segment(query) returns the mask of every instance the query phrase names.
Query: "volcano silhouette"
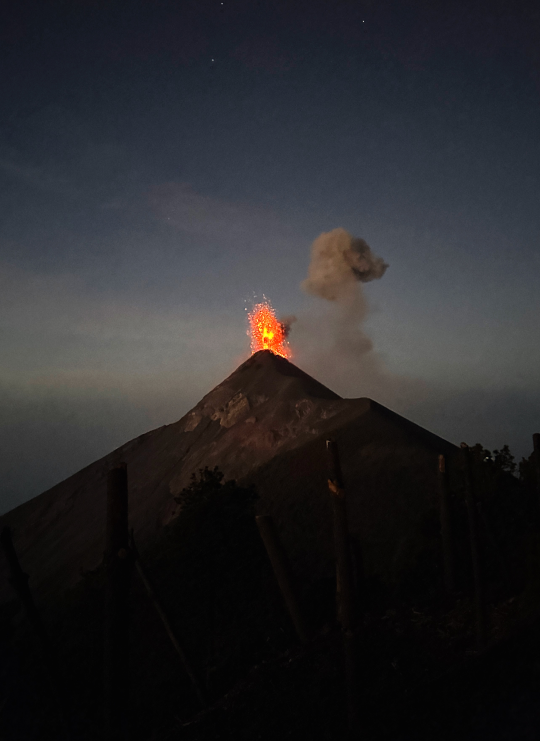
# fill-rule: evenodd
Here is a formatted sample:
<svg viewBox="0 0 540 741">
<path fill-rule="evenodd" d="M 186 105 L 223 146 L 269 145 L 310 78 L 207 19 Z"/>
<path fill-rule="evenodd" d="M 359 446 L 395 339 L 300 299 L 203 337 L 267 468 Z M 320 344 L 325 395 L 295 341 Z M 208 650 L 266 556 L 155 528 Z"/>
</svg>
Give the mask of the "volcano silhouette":
<svg viewBox="0 0 540 741">
<path fill-rule="evenodd" d="M 320 576 L 331 574 L 332 564 L 330 501 L 326 484 L 325 440 L 330 436 L 338 442 L 347 491 L 351 534 L 361 542 L 365 572 L 391 582 L 423 560 L 428 539 L 425 532 L 437 527 L 437 454 L 453 455 L 457 450 L 453 445 L 369 399 L 343 399 L 282 357 L 265 350 L 254 354 L 179 421 L 141 435 L 33 499 L 0 517 L 0 526 L 10 525 L 22 568 L 30 574 L 30 585 L 38 601 L 50 601 L 78 582 L 83 572 L 97 567 L 103 558 L 107 472 L 120 461 L 127 462 L 130 524 L 142 544 L 158 537 L 161 529 L 178 514 L 174 499 L 189 482 L 191 475 L 200 468 L 218 466 L 227 478 L 255 484 L 259 492 L 258 511 L 273 514 L 296 569 L 305 575 Z M 14 599 L 7 580 L 7 566 L 0 560 L 0 603 Z"/>
</svg>

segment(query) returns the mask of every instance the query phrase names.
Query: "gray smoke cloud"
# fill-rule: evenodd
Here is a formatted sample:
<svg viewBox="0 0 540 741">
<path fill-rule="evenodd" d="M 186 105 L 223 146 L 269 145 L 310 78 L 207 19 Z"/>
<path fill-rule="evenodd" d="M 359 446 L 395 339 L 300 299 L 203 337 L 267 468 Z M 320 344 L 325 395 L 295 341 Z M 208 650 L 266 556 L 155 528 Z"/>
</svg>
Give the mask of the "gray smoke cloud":
<svg viewBox="0 0 540 741">
<path fill-rule="evenodd" d="M 361 326 L 368 312 L 368 305 L 362 289 L 362 284 L 382 277 L 388 268 L 383 259 L 375 255 L 364 239 L 355 237 L 342 228 L 337 228 L 329 232 L 323 233 L 313 242 L 311 249 L 311 259 L 308 269 L 308 275 L 300 287 L 306 292 L 334 303 L 338 310 L 333 323 L 336 347 L 345 350 L 349 354 L 356 355 L 365 353 L 372 349 L 372 342 L 364 333 Z"/>
<path fill-rule="evenodd" d="M 295 329 L 295 351 L 302 366 L 322 381 L 344 396 L 368 396 L 393 407 L 403 409 L 420 391 L 419 382 L 389 372 L 382 357 L 375 350 L 371 339 L 363 328 L 369 308 L 362 284 L 382 278 L 389 266 L 383 259 L 375 254 L 365 240 L 354 236 L 341 227 L 317 236 L 312 245 L 307 277 L 301 284 L 301 290 L 325 300 L 323 312 L 314 308 L 313 313 L 302 318 Z"/>
<path fill-rule="evenodd" d="M 308 270 L 308 277 L 301 285 L 302 289 L 309 293 L 331 301 L 344 301 L 349 303 L 352 298 L 361 292 L 358 283 L 365 283 L 382 277 L 388 267 L 382 258 L 375 256 L 365 239 L 354 237 L 343 228 L 337 228 L 329 232 L 321 234 L 313 243 L 311 249 L 311 260 Z"/>
</svg>

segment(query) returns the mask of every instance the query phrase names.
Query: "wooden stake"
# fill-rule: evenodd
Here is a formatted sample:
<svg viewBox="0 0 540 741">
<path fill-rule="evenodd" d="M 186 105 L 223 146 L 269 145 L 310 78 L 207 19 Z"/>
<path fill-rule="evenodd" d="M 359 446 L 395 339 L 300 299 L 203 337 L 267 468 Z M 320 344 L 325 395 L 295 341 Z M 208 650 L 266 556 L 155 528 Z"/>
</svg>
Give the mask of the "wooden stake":
<svg viewBox="0 0 540 741">
<path fill-rule="evenodd" d="M 128 738 L 129 658 L 129 637 L 128 633 L 129 611 L 129 590 L 132 565 L 132 559 L 129 548 L 127 467 L 124 462 L 109 470 L 107 486 L 107 511 L 105 561 L 107 578 L 106 595 L 104 681 L 104 721 L 106 741 L 120 741 Z"/>
<path fill-rule="evenodd" d="M 338 451 L 335 441 L 327 439 L 326 443 L 329 471 L 328 485 L 332 498 L 333 508 L 334 542 L 336 565 L 336 585 L 337 617 L 342 630 L 345 667 L 346 692 L 348 719 L 348 733 L 353 735 L 358 725 L 357 706 L 358 701 L 357 680 L 355 623 L 354 604 L 354 594 L 352 576 L 351 554 L 347 518 L 345 491 Z"/>
<path fill-rule="evenodd" d="M 255 517 L 258 528 L 269 558 L 288 611 L 300 641 L 304 643 L 308 640 L 308 634 L 305 623 L 296 594 L 292 573 L 285 549 L 282 544 L 271 515 L 260 515 Z"/>
<path fill-rule="evenodd" d="M 136 547 L 132 529 L 131 533 L 130 544 L 137 572 L 163 624 L 173 646 L 179 656 L 183 666 L 186 671 L 201 705 L 203 709 L 206 707 L 206 699 L 200 682 L 187 657 L 186 653 L 181 644 L 167 615 L 164 607 L 156 592 L 155 587 L 142 564 Z"/>
<path fill-rule="evenodd" d="M 337 446 L 333 440 L 327 440 L 326 444 L 328 456 L 329 470 L 328 486 L 332 496 L 333 510 L 334 541 L 336 564 L 336 590 L 338 622 L 345 631 L 353 628 L 354 618 L 352 571 L 345 493 Z"/>
<path fill-rule="evenodd" d="M 349 534 L 350 550 L 351 556 L 352 582 L 353 594 L 355 595 L 354 610 L 357 621 L 359 616 L 363 613 L 365 608 L 364 571 L 363 556 L 361 544 L 359 536 Z"/>
<path fill-rule="evenodd" d="M 466 504 L 467 508 L 469 528 L 469 535 L 474 586 L 475 620 L 477 649 L 482 650 L 485 645 L 485 611 L 482 574 L 481 551 L 479 538 L 477 504 L 476 502 L 474 480 L 472 469 L 472 458 L 470 450 L 467 444 L 461 443 L 462 452 L 464 460 Z"/>
<path fill-rule="evenodd" d="M 440 515 L 441 537 L 443 564 L 444 582 L 445 590 L 448 594 L 452 594 L 455 590 L 455 579 L 454 548 L 448 484 L 445 456 L 441 454 L 438 457 L 438 472 Z"/>
</svg>

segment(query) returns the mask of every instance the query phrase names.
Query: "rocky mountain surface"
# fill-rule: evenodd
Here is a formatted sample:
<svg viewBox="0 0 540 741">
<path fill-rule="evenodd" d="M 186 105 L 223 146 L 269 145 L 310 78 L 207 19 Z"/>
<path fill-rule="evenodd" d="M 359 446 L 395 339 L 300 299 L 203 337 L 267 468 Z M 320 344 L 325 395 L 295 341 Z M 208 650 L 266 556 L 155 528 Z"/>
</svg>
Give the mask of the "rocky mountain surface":
<svg viewBox="0 0 540 741">
<path fill-rule="evenodd" d="M 255 483 L 260 492 L 259 510 L 275 515 L 300 569 L 314 569 L 322 574 L 331 569 L 330 529 L 323 440 L 331 434 L 339 443 L 348 490 L 352 531 L 363 537 L 367 569 L 392 579 L 406 562 L 414 562 L 423 546 L 415 540 L 418 528 L 423 528 L 436 510 L 436 457 L 441 451 L 451 455 L 455 447 L 369 399 L 343 399 L 285 359 L 265 350 L 254 354 L 178 421 L 141 435 L 33 499 L 0 517 L 0 526 L 10 525 L 22 568 L 31 575 L 31 587 L 38 601 L 51 599 L 79 581 L 81 574 L 95 568 L 102 561 L 105 520 L 106 479 L 109 468 L 123 460 L 128 467 L 130 523 L 143 546 L 178 513 L 174 498 L 189 482 L 191 475 L 200 468 L 218 466 L 226 477 Z M 4 561 L 0 559 L 0 603 L 12 599 Z"/>
</svg>

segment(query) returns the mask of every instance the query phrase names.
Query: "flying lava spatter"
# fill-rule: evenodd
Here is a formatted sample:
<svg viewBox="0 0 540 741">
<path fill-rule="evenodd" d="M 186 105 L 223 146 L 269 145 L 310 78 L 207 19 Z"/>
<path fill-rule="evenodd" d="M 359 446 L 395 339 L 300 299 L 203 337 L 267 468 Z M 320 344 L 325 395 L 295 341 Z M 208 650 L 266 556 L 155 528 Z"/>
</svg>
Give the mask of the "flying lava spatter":
<svg viewBox="0 0 540 741">
<path fill-rule="evenodd" d="M 290 348 L 286 339 L 287 335 L 287 326 L 278 320 L 272 307 L 269 301 L 266 298 L 264 301 L 255 305 L 248 315 L 249 327 L 248 333 L 251 341 L 251 350 L 253 354 L 261 350 L 269 350 L 276 354 L 286 358 L 291 358 L 291 353 Z"/>
</svg>

